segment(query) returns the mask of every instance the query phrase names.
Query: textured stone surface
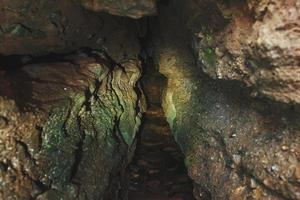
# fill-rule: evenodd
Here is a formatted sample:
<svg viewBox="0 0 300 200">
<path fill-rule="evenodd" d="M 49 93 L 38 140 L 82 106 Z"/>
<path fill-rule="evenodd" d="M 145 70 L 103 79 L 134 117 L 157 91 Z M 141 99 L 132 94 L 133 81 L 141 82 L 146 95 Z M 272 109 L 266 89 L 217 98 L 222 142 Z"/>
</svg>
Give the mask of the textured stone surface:
<svg viewBox="0 0 300 200">
<path fill-rule="evenodd" d="M 299 83 L 300 71 L 300 53 L 299 49 L 300 39 L 300 2 L 296 0 L 264 0 L 259 2 L 250 0 L 238 2 L 228 1 L 220 3 L 222 1 L 214 1 L 208 2 L 199 0 L 198 6 L 199 10 L 194 12 L 193 17 L 189 23 L 194 33 L 194 46 L 197 52 L 200 64 L 205 72 L 210 76 L 217 79 L 234 80 L 243 81 L 247 85 L 253 87 L 252 95 L 266 97 L 278 101 L 288 103 L 300 103 L 300 87 Z"/>
<path fill-rule="evenodd" d="M 92 52 L 72 54 L 47 63 L 34 62 L 19 68 L 12 74 L 8 71 L 3 71 L 1 80 L 9 85 L 14 93 L 9 93 L 1 88 L 0 110 L 1 130 L 1 150 L 0 163 L 1 169 L 0 199 L 7 199 L 110 199 L 116 199 L 120 196 L 126 195 L 126 188 L 120 188 L 125 167 L 130 160 L 135 148 L 135 135 L 140 123 L 140 119 L 144 104 L 141 100 L 141 93 L 136 83 L 140 76 L 140 63 L 136 60 L 129 60 L 118 65 L 108 58 L 105 53 L 93 51 Z"/>
<path fill-rule="evenodd" d="M 107 0 L 81 0 L 81 4 L 88 9 L 95 11 L 105 11 L 111 14 L 115 15 L 126 16 L 134 18 L 140 18 L 144 16 L 152 15 L 156 13 L 156 0 L 113 0 L 115 1 Z"/>
<path fill-rule="evenodd" d="M 214 80 L 202 73 L 197 64 L 190 49 L 191 39 L 189 35 L 191 14 L 198 9 L 197 4 L 190 2 L 173 1 L 168 7 L 161 7 L 159 18 L 152 21 L 152 30 L 159 30 L 154 32 L 153 45 L 154 59 L 160 71 L 168 80 L 168 84 L 165 89 L 164 102 L 163 106 L 170 125 L 177 142 L 180 144 L 185 155 L 185 161 L 191 177 L 194 181 L 194 194 L 197 199 L 267 199 L 300 199 L 299 179 L 296 177 L 299 165 L 299 142 L 300 138 L 299 115 L 299 107 L 251 98 L 251 90 L 246 89 L 241 83 L 224 80 Z M 173 16 L 182 11 L 182 17 L 175 20 Z M 206 9 L 211 12 L 217 7 Z"/>
<path fill-rule="evenodd" d="M 99 11 L 104 11 L 112 14 L 137 18 L 143 15 L 152 15 L 155 11 L 155 1 L 150 0 L 140 1 L 129 0 L 109 1 L 38 1 L 2 0 L 0 4 L 0 193 L 0 199 L 51 199 L 111 199 L 126 198 L 126 183 L 123 174 L 135 148 L 135 136 L 145 104 L 140 87 L 136 82 L 140 76 L 140 65 L 137 56 L 153 59 L 155 66 L 168 81 L 163 93 L 163 108 L 173 134 L 184 153 L 186 166 L 194 184 L 194 194 L 196 199 L 248 199 L 265 200 L 300 199 L 299 179 L 300 175 L 299 152 L 300 147 L 299 46 L 299 0 L 263 0 L 259 1 L 183 0 L 161 1 L 159 16 L 140 21 L 108 15 Z M 144 90 L 154 96 L 155 103 L 160 102 L 160 90 L 151 85 Z M 82 47 L 93 47 L 100 51 L 86 50 L 62 56 L 48 53 L 71 52 Z M 156 125 L 145 128 L 162 131 Z M 149 157 L 141 161 L 151 160 L 155 162 L 156 157 Z M 158 145 L 151 140 L 146 145 Z"/>
<path fill-rule="evenodd" d="M 44 55 L 50 53 L 57 53 L 74 51 L 81 47 L 88 47 L 102 49 L 104 48 L 118 62 L 127 58 L 134 58 L 139 50 L 137 43 L 136 33 L 134 27 L 136 23 L 127 19 L 118 17 L 113 17 L 106 14 L 98 14 L 87 10 L 70 0 L 39 1 L 31 0 L 26 1 L 18 0 L 5 0 L 0 2 L 0 54 L 11 55 L 11 54 L 32 55 Z"/>
</svg>

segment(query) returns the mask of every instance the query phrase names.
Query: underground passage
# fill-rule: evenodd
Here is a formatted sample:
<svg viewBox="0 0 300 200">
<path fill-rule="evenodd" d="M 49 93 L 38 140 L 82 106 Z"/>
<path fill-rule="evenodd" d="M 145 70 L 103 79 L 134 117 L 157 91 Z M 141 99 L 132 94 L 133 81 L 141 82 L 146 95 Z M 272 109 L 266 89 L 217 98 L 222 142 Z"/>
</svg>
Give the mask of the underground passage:
<svg viewBox="0 0 300 200">
<path fill-rule="evenodd" d="M 143 62 L 144 70 L 141 79 L 141 86 L 144 92 L 147 104 L 147 108 L 144 114 L 139 134 L 137 137 L 137 147 L 132 162 L 128 168 L 130 185 L 129 190 L 129 199 L 135 200 L 144 199 L 194 199 L 192 194 L 193 188 L 190 178 L 188 177 L 186 169 L 184 165 L 184 158 L 180 148 L 172 136 L 169 125 L 166 120 L 161 103 L 163 90 L 166 84 L 166 78 L 159 73 L 153 64 L 153 61 L 151 57 L 144 57 Z"/>
<path fill-rule="evenodd" d="M 51 1 L 39 0 L 2 0 L 0 7 L 0 200 L 249 200 L 300 200 L 300 58 L 299 50 L 300 38 L 300 5 L 298 0 L 240 0 L 55 0 Z"/>
</svg>

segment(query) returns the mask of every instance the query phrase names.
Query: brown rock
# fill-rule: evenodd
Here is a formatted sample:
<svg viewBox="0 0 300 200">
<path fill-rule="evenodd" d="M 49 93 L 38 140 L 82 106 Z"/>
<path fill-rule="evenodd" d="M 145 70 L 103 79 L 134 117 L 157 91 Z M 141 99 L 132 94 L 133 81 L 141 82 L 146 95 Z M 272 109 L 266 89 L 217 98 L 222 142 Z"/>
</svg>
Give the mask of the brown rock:
<svg viewBox="0 0 300 200">
<path fill-rule="evenodd" d="M 195 45 L 204 71 L 212 77 L 218 79 L 245 81 L 246 85 L 254 87 L 253 95 L 267 97 L 273 100 L 288 103 L 300 103 L 300 86 L 299 82 L 300 72 L 300 55 L 299 51 L 300 37 L 299 33 L 300 27 L 300 3 L 296 0 L 264 0 L 260 2 L 249 0 L 247 1 L 231 4 L 217 2 L 209 4 L 203 3 L 199 10 L 204 9 L 204 14 L 199 16 L 195 22 L 202 20 L 202 25 L 194 23 L 194 28 L 200 26 L 201 32 L 194 31 L 198 41 Z M 228 21 L 225 23 L 215 23 L 213 20 L 218 18 Z M 210 24 L 213 23 L 220 26 L 214 29 Z M 209 11 L 214 8 L 213 12 Z"/>
<path fill-rule="evenodd" d="M 87 51 L 64 56 L 63 61 L 59 59 L 49 63 L 43 63 L 35 61 L 29 65 L 19 66 L 14 73 L 10 74 L 10 81 L 13 92 L 12 96 L 0 96 L 0 152 L 0 199 L 97 199 L 107 196 L 122 196 L 126 189 L 119 193 L 115 189 L 124 175 L 124 169 L 132 156 L 134 146 L 130 150 L 127 146 L 133 146 L 135 135 L 140 123 L 141 113 L 135 111 L 131 105 L 140 105 L 141 112 L 143 103 L 137 104 L 140 100 L 134 89 L 136 82 L 140 78 L 139 64 L 138 60 L 131 60 L 123 63 L 111 69 L 112 63 L 102 52 L 94 51 Z M 115 100 L 122 99 L 122 105 Z M 0 87 L 0 94 L 2 94 L 2 87 Z M 118 139 L 118 137 L 122 137 L 122 142 Z M 97 121 L 92 120 L 95 116 Z M 115 132 L 111 131 L 119 129 Z"/>
<path fill-rule="evenodd" d="M 126 16 L 134 18 L 140 18 L 144 16 L 152 15 L 156 13 L 156 0 L 116 0 L 112 1 L 102 0 L 80 0 L 82 5 L 86 8 L 95 11 L 105 11 L 111 14 L 115 15 Z"/>
<path fill-rule="evenodd" d="M 261 23 L 261 17 L 253 18 L 246 1 L 223 1 L 225 6 L 218 1 L 183 1 L 175 0 L 170 3 L 169 7 L 163 7 L 157 20 L 159 27 L 155 23 L 154 40 L 155 62 L 161 73 L 168 79 L 163 98 L 163 107 L 174 136 L 185 154 L 185 164 L 195 185 L 195 198 L 202 199 L 204 195 L 208 199 L 226 199 L 239 200 L 251 197 L 258 200 L 299 199 L 299 188 L 298 183 L 289 180 L 294 174 L 294 166 L 298 164 L 299 158 L 300 131 L 299 126 L 299 106 L 289 106 L 290 101 L 297 104 L 297 99 L 294 95 L 298 94 L 298 72 L 294 70 L 295 76 L 284 83 L 273 78 L 265 79 L 266 86 L 263 82 L 251 82 L 249 74 L 257 75 L 255 71 L 260 69 L 273 70 L 286 64 L 280 58 L 270 57 L 269 50 L 256 52 L 257 47 L 252 47 L 258 40 L 251 40 L 249 45 L 247 38 L 252 37 L 253 29 L 256 28 L 263 32 L 264 23 L 255 28 L 253 22 Z M 290 10 L 297 19 L 299 12 L 294 12 L 298 1 L 277 1 L 268 5 L 273 9 L 261 9 L 265 13 L 272 12 L 262 16 L 268 18 L 275 18 L 280 21 L 280 14 L 288 16 Z M 250 91 L 237 81 L 231 80 L 239 80 L 258 88 L 260 93 L 265 86 L 272 88 L 288 88 L 289 92 L 284 94 L 279 92 L 268 97 L 285 103 L 278 104 L 273 101 L 261 101 L 250 96 Z M 286 62 L 298 63 L 298 53 L 295 49 L 296 36 L 276 40 L 276 30 L 268 34 L 274 43 L 268 43 L 270 48 L 276 51 L 278 45 L 283 41 L 291 51 L 282 51 L 288 58 Z M 191 41 L 189 31 L 195 32 L 193 44 L 200 61 L 196 65 L 189 48 Z M 253 57 L 261 63 L 253 71 L 244 63 L 249 57 Z M 281 150 L 284 145 L 294 150 L 294 152 Z M 183 13 L 175 21 L 173 17 L 177 13 Z M 251 178 L 257 182 L 256 188 L 251 182 Z M 282 11 L 277 15 L 273 8 Z M 286 99 L 277 99 L 276 94 Z M 297 31 L 292 31 L 291 35 L 297 34 Z M 294 22 L 294 17 L 289 21 Z M 278 34 L 284 33 L 278 30 Z M 204 75 L 199 67 L 203 69 Z M 263 54 L 267 59 L 263 59 Z"/>
<path fill-rule="evenodd" d="M 50 53 L 61 53 L 70 52 L 82 47 L 101 48 L 105 48 L 113 58 L 119 62 L 126 55 L 131 58 L 135 57 L 140 49 L 133 29 L 127 27 L 132 27 L 135 23 L 131 22 L 127 19 L 122 19 L 104 14 L 100 14 L 85 10 L 82 6 L 71 0 L 40 1 L 30 0 L 26 1 L 18 0 L 4 0 L 0 2 L 0 54 L 11 55 L 11 54 L 32 55 L 44 55 Z"/>
</svg>

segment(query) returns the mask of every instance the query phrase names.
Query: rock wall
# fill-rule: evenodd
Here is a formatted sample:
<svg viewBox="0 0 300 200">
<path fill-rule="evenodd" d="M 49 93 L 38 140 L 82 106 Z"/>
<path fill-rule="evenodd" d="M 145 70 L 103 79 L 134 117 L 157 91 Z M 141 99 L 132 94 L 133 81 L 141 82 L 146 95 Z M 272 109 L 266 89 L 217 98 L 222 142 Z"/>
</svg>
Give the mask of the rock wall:
<svg viewBox="0 0 300 200">
<path fill-rule="evenodd" d="M 111 199 L 126 198 L 126 180 L 123 175 L 135 149 L 135 135 L 140 124 L 141 113 L 145 111 L 145 100 L 137 82 L 141 74 L 141 67 L 138 56 L 153 59 L 156 67 L 167 80 L 162 101 L 165 114 L 174 136 L 185 156 L 185 164 L 194 183 L 194 196 L 198 199 L 300 199 L 300 172 L 299 155 L 300 133 L 299 37 L 300 5 L 298 0 L 239 0 L 161 0 L 157 16 L 137 21 L 127 17 L 136 18 L 156 14 L 156 2 L 152 0 L 120 0 L 116 1 L 96 0 L 33 1 L 3 0 L 0 4 L 0 93 L 0 199 Z M 112 17 L 102 11 L 126 17 Z M 79 51 L 83 47 L 89 47 Z"/>
<path fill-rule="evenodd" d="M 108 53 L 118 62 L 126 57 L 128 58 L 136 57 L 139 50 L 137 35 L 135 31 L 136 21 L 124 18 L 108 16 L 108 14 L 92 12 L 85 9 L 80 4 L 70 0 L 39 1 L 31 0 L 27 1 L 17 0 L 5 0 L 0 2 L 0 54 L 9 55 L 13 54 L 26 55 L 33 55 L 37 56 L 44 55 L 51 53 L 67 53 L 82 47 L 87 47 L 99 49 L 105 48 Z"/>
<path fill-rule="evenodd" d="M 248 2 L 226 1 L 237 14 L 228 18 L 224 17 L 224 11 L 220 6 L 219 2 L 209 1 L 172 1 L 169 5 L 160 7 L 158 17 L 152 20 L 153 39 L 152 52 L 157 66 L 162 74 L 167 77 L 168 81 L 164 96 L 164 109 L 175 138 L 181 146 L 185 156 L 185 160 L 190 176 L 194 181 L 194 194 L 197 199 L 299 199 L 299 145 L 300 137 L 299 116 L 299 107 L 296 96 L 299 91 L 297 70 L 293 70 L 286 73 L 279 73 L 279 69 L 286 70 L 291 69 L 287 66 L 294 62 L 295 69 L 299 68 L 296 46 L 298 39 L 293 39 L 297 36 L 296 26 L 287 27 L 281 32 L 268 32 L 268 37 L 259 36 L 246 44 L 245 37 L 251 36 L 252 31 L 262 31 L 275 28 L 273 22 L 267 21 L 262 22 L 249 20 L 252 15 L 247 16 Z M 275 19 L 292 22 L 299 12 L 295 12 L 296 7 L 288 7 L 297 4 L 297 1 L 276 1 L 264 10 L 264 14 L 270 12 L 279 6 L 282 11 L 278 16 L 272 15 Z M 244 72 L 246 60 L 249 56 L 254 57 L 260 62 L 264 61 L 261 56 L 269 57 L 268 65 L 258 64 L 257 69 L 246 76 Z M 275 101 L 252 97 L 253 89 L 257 90 L 266 97 Z M 275 73 L 271 76 L 258 76 L 258 71 L 270 70 L 265 74 Z M 290 37 L 276 37 L 280 34 L 288 34 L 284 31 L 290 31 Z M 279 93 L 263 93 L 265 89 L 277 91 Z M 289 12 L 289 16 L 281 17 L 282 12 Z M 261 80 L 254 82 L 247 82 L 248 75 L 250 80 Z M 280 55 L 275 57 L 274 50 Z M 279 43 L 285 47 L 278 48 Z M 262 50 L 264 46 L 270 50 Z M 280 76 L 285 74 L 286 79 Z M 253 6 L 253 1 L 248 3 Z M 269 84 L 259 84 L 263 82 Z"/>
<path fill-rule="evenodd" d="M 276 101 L 300 104 L 299 83 L 300 50 L 299 52 L 300 37 L 300 2 L 296 0 L 291 0 L 285 1 L 281 0 L 245 1 L 200 1 L 198 8 L 194 13 L 189 24 L 192 29 L 194 36 L 194 44 L 198 57 L 199 64 L 208 75 L 215 79 L 238 80 L 253 88 L 252 95 L 254 96 L 265 97 Z"/>
<path fill-rule="evenodd" d="M 22 1 L 18 0 L 8 1 L 0 1 L 0 91 L 1 151 L 0 162 L 1 170 L 0 199 L 108 199 L 117 199 L 127 195 L 125 169 L 132 157 L 135 149 L 135 135 L 140 124 L 141 113 L 145 110 L 145 100 L 137 82 L 141 74 L 141 66 L 138 56 L 140 48 L 138 37 L 144 32 L 137 21 L 88 10 L 115 12 L 122 12 L 122 15 L 131 15 L 147 3 L 125 2 L 121 5 L 110 3 L 103 9 L 87 1 Z M 155 3 L 149 1 L 149 14 L 155 12 Z M 122 7 L 127 6 L 127 11 Z"/>
<path fill-rule="evenodd" d="M 122 187 L 118 184 L 126 184 L 126 180 L 122 180 L 125 168 L 132 156 L 135 148 L 135 135 L 140 124 L 141 113 L 144 107 L 144 103 L 141 91 L 136 83 L 141 75 L 139 61 L 133 60 L 118 64 L 114 62 L 103 52 L 91 51 L 93 52 L 71 54 L 45 63 L 32 61 L 32 63 L 18 68 L 14 71 L 1 71 L 1 83 L 7 86 L 1 89 L 0 113 L 1 119 L 1 154 L 0 159 L 1 173 L 0 199 L 116 199 L 120 196 L 126 196 L 126 187 Z"/>
</svg>

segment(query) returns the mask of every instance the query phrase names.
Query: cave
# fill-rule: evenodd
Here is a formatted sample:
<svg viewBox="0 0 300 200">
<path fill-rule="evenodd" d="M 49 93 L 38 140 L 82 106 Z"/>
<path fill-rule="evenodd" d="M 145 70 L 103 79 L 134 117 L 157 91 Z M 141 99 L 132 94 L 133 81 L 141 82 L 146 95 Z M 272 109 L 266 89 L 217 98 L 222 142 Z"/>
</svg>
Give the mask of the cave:
<svg viewBox="0 0 300 200">
<path fill-rule="evenodd" d="M 41 1 L 2 0 L 0 7 L 0 200 L 214 200 L 296 200 L 300 199 L 300 81 L 300 56 L 299 52 L 300 36 L 300 5 L 298 0 L 240 0 L 114 0 L 65 0 Z"/>
<path fill-rule="evenodd" d="M 145 199 L 194 199 L 192 194 L 193 190 L 192 182 L 188 176 L 184 163 L 184 157 L 179 146 L 174 139 L 172 135 L 171 130 L 165 116 L 162 106 L 162 102 L 163 90 L 166 86 L 167 82 L 166 77 L 160 74 L 153 61 L 153 58 L 144 51 L 147 50 L 148 42 L 151 42 L 151 35 L 146 35 L 146 37 L 141 38 L 143 46 L 142 54 L 147 55 L 146 57 L 141 57 L 143 69 L 143 73 L 141 79 L 141 87 L 145 95 L 147 104 L 147 108 L 143 116 L 142 122 L 137 139 L 137 144 L 134 157 L 131 163 L 128 167 L 129 179 L 129 191 L 128 198 L 134 200 Z"/>
</svg>

